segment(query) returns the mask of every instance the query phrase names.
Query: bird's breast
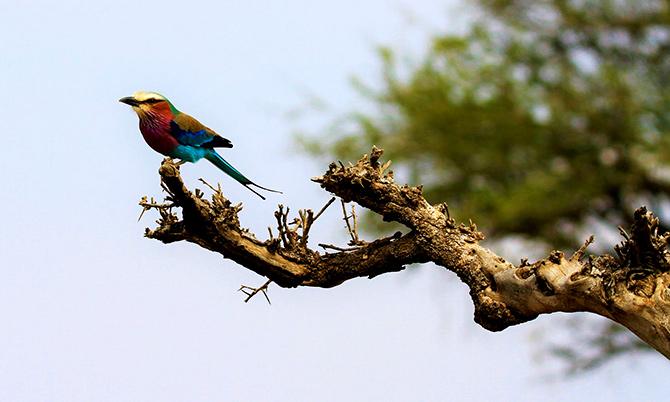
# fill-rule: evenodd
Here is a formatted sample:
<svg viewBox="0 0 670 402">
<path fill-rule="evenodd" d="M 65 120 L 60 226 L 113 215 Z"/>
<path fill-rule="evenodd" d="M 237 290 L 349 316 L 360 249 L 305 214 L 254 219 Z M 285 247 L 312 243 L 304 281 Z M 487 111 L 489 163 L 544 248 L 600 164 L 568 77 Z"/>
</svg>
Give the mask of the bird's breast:
<svg viewBox="0 0 670 402">
<path fill-rule="evenodd" d="M 169 120 L 168 122 L 157 121 L 152 119 L 140 119 L 140 130 L 144 139 L 149 146 L 156 151 L 164 155 L 169 156 L 172 151 L 179 145 L 175 137 L 170 134 Z"/>
</svg>

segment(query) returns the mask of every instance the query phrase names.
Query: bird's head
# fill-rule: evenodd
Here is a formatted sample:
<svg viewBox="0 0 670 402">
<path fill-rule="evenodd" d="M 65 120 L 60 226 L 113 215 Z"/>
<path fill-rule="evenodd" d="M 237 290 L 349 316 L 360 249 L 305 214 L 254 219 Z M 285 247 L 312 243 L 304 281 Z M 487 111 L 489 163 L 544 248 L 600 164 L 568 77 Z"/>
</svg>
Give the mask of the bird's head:
<svg viewBox="0 0 670 402">
<path fill-rule="evenodd" d="M 119 99 L 120 102 L 130 105 L 140 118 L 157 114 L 164 115 L 169 113 L 172 115 L 176 115 L 178 111 L 167 98 L 155 92 L 136 91 L 132 96 Z"/>
</svg>

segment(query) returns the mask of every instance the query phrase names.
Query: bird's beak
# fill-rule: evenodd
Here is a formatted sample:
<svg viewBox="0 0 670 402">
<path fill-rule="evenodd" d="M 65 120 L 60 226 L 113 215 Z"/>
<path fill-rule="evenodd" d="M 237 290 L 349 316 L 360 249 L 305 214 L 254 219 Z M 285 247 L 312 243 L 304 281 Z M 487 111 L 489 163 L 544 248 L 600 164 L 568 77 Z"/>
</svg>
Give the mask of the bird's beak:
<svg viewBox="0 0 670 402">
<path fill-rule="evenodd" d="M 120 99 L 119 98 L 119 102 L 124 103 L 131 106 L 138 106 L 139 104 L 139 102 L 133 97 L 124 97 Z"/>
</svg>

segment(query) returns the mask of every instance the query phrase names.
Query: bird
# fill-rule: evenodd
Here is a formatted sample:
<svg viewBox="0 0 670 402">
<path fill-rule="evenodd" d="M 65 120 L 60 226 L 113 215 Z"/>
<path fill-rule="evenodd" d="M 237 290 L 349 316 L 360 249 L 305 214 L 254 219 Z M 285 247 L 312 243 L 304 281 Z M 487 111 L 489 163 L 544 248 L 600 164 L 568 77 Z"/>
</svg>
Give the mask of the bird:
<svg viewBox="0 0 670 402">
<path fill-rule="evenodd" d="M 194 163 L 204 158 L 264 200 L 264 196 L 250 186 L 264 190 L 281 194 L 280 191 L 270 189 L 259 185 L 250 180 L 217 153 L 215 148 L 233 148 L 231 141 L 221 136 L 189 115 L 180 111 L 164 96 L 156 92 L 136 91 L 131 96 L 120 98 L 119 102 L 130 105 L 139 118 L 139 129 L 146 143 L 154 150 L 166 156 L 180 160 L 180 165 L 186 162 Z"/>
</svg>

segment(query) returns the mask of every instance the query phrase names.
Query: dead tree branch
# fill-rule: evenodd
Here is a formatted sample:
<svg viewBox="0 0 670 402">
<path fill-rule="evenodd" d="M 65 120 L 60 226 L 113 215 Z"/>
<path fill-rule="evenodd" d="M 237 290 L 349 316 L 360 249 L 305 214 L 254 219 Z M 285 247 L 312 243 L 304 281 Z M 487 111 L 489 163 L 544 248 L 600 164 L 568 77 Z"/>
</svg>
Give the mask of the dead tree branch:
<svg viewBox="0 0 670 402">
<path fill-rule="evenodd" d="M 658 234 L 659 220 L 643 207 L 636 211 L 630 233 L 621 230 L 624 240 L 615 250 L 616 256 L 607 255 L 584 257 L 591 238 L 568 259 L 557 250 L 541 261 L 515 266 L 479 244 L 484 236 L 473 223 L 457 224 L 449 215 L 446 204 L 430 205 L 423 196 L 421 187 L 401 186 L 395 183 L 388 163 L 380 164 L 381 150 L 373 147 L 372 153 L 350 166 L 331 164 L 325 174 L 313 179 L 324 189 L 340 198 L 351 237 L 350 248 L 320 245 L 337 252 L 321 254 L 309 248 L 307 241 L 310 227 L 332 200 L 315 216 L 311 210 L 300 211 L 297 218 L 289 220 L 289 209 L 280 205 L 275 214 L 278 234 L 265 241 L 258 240 L 248 231 L 241 228 L 238 215 L 242 205 L 233 205 L 223 195 L 220 188 L 213 188 L 212 200 L 206 200 L 197 189 L 194 194 L 183 185 L 178 166 L 166 159 L 159 170 L 163 187 L 168 193 L 166 205 L 143 201 L 143 209 L 157 208 L 161 215 L 156 230 L 146 230 L 146 236 L 163 242 L 188 241 L 220 254 L 284 287 L 308 286 L 331 287 L 356 277 L 373 277 L 384 273 L 400 271 L 410 264 L 430 261 L 455 273 L 469 288 L 475 308 L 475 321 L 487 329 L 496 331 L 531 320 L 544 313 L 585 311 L 601 315 L 625 326 L 665 356 L 670 357 L 670 259 L 668 248 L 669 234 Z M 367 243 L 357 239 L 357 221 L 349 222 L 350 216 L 344 207 L 345 202 L 354 202 L 382 216 L 384 220 L 399 222 L 409 231 Z M 182 218 L 173 211 L 181 208 Z"/>
</svg>

